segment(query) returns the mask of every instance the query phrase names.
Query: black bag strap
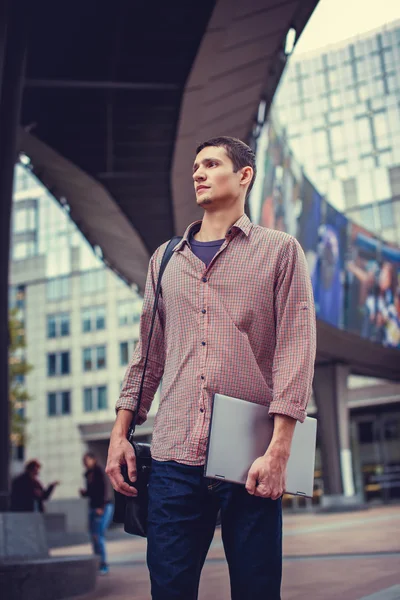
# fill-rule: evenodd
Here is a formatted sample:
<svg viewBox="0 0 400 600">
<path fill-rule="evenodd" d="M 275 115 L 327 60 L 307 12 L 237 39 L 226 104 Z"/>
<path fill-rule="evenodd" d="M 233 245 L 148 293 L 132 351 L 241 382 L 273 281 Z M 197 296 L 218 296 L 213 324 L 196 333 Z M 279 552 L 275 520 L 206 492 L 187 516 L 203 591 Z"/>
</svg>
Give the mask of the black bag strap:
<svg viewBox="0 0 400 600">
<path fill-rule="evenodd" d="M 169 242 L 163 255 L 160 267 L 155 295 L 151 325 L 148 340 L 148 342 L 145 360 L 137 402 L 137 406 L 127 436 L 129 441 L 132 443 L 141 403 L 145 377 L 146 370 L 148 362 L 150 348 L 154 327 L 155 320 L 157 312 L 159 296 L 160 296 L 162 276 L 168 263 L 173 255 L 173 250 L 181 240 L 183 238 L 179 236 L 174 236 Z"/>
</svg>

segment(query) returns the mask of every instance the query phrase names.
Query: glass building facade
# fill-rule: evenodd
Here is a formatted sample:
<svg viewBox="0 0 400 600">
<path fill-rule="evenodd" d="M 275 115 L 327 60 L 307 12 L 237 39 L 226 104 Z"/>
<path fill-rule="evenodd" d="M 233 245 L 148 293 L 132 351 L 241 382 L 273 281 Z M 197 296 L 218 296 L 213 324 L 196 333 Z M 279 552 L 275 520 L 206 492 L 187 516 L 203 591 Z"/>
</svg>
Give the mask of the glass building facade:
<svg viewBox="0 0 400 600">
<path fill-rule="evenodd" d="M 10 263 L 9 307 L 14 308 L 25 332 L 26 345 L 22 356 L 33 369 L 19 381 L 32 398 L 21 407 L 21 415 L 26 417 L 26 445 L 14 443 L 12 467 L 13 474 L 20 471 L 24 460 L 37 457 L 43 465 L 43 481 L 62 480 L 53 497 L 54 501 L 73 498 L 82 483 L 81 455 L 88 449 L 95 452 L 101 463 L 105 464 L 109 436 L 115 417 L 115 404 L 126 369 L 139 335 L 139 323 L 142 301 L 134 286 L 130 287 L 105 266 L 70 218 L 67 204 L 60 205 L 30 172 L 28 160 L 22 155 L 21 160 L 28 164 L 18 164 L 15 171 L 12 219 L 12 238 Z M 71 514 L 76 512 L 75 500 L 71 501 Z M 157 398 L 150 419 L 157 409 Z"/>
<path fill-rule="evenodd" d="M 322 195 L 326 195 L 338 210 L 344 211 L 351 220 L 377 234 L 389 242 L 400 242 L 400 20 L 385 27 L 320 51 L 292 57 L 286 70 L 274 101 L 273 110 L 275 117 L 285 129 L 290 148 Z"/>
</svg>

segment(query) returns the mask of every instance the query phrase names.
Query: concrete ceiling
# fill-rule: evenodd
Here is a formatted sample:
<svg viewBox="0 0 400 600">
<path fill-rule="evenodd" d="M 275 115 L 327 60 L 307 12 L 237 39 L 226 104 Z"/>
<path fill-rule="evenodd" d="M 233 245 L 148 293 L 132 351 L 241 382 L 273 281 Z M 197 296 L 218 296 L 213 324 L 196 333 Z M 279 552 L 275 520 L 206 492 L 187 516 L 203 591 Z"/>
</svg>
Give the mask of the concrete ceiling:
<svg viewBox="0 0 400 600">
<path fill-rule="evenodd" d="M 249 139 L 261 99 L 271 101 L 286 61 L 284 46 L 287 32 L 291 26 L 300 34 L 319 0 L 221 0 L 196 3 L 176 0 L 172 5 L 151 0 L 145 3 L 117 1 L 112 5 L 89 0 L 61 5 L 44 0 L 32 17 L 23 105 L 19 148 L 30 156 L 33 171 L 63 205 L 68 204 L 71 217 L 92 245 L 101 247 L 106 263 L 129 282 L 136 283 L 143 291 L 149 257 L 161 243 L 184 230 L 188 223 L 201 216 L 195 203 L 190 175 L 196 143 L 212 135 L 229 135 Z"/>
</svg>

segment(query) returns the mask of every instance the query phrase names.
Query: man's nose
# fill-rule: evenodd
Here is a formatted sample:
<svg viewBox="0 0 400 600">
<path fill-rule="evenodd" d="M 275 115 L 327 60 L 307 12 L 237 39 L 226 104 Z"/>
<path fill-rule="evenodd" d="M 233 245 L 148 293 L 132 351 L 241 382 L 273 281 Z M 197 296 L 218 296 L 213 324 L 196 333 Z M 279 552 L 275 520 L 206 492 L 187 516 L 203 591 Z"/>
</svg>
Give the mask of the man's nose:
<svg viewBox="0 0 400 600">
<path fill-rule="evenodd" d="M 194 182 L 204 181 L 205 179 L 205 172 L 199 169 L 193 174 L 193 178 Z"/>
</svg>

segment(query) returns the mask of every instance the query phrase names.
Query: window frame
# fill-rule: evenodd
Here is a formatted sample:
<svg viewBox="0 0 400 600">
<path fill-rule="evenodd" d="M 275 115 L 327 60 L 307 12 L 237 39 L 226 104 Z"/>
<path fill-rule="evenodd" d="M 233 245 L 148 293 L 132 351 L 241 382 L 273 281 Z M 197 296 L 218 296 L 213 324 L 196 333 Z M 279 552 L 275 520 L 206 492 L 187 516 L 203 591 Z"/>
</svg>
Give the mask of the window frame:
<svg viewBox="0 0 400 600">
<path fill-rule="evenodd" d="M 63 390 L 55 392 L 47 392 L 47 417 L 55 417 L 71 415 L 72 410 L 71 409 L 71 390 Z M 53 410 L 50 410 L 50 404 L 51 400 L 53 405 Z M 67 407 L 67 410 L 64 409 Z"/>
</svg>

